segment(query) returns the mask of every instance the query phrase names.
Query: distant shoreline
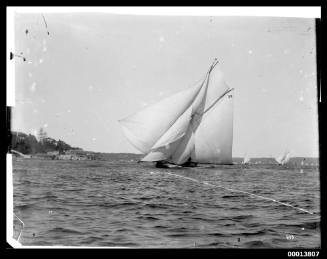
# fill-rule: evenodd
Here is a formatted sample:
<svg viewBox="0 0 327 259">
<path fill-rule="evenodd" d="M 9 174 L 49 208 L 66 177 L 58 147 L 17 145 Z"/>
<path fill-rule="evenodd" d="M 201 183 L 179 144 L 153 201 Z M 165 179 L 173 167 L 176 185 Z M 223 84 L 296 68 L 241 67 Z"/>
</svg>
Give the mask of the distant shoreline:
<svg viewBox="0 0 327 259">
<path fill-rule="evenodd" d="M 12 149 L 13 156 L 25 159 L 57 160 L 69 160 L 78 161 L 82 160 L 91 161 L 101 161 L 136 162 L 142 159 L 143 154 L 128 153 L 106 153 L 89 151 L 79 150 L 68 150 L 62 153 L 57 152 L 53 152 L 32 154 L 22 154 Z M 315 157 L 291 157 L 289 161 L 284 165 L 293 166 L 319 166 L 319 158 Z M 269 157 L 257 157 L 249 159 L 251 160 L 243 166 L 252 165 L 276 165 L 278 164 L 275 158 Z M 233 157 L 233 165 L 242 165 L 244 157 Z"/>
</svg>

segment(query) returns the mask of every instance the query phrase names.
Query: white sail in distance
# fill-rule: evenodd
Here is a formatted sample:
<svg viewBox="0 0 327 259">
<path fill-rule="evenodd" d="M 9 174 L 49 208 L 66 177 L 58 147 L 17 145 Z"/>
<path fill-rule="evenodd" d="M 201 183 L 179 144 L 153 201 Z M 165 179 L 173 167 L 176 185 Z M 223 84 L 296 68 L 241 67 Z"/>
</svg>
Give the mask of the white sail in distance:
<svg viewBox="0 0 327 259">
<path fill-rule="evenodd" d="M 288 152 L 285 157 L 283 161 L 282 160 L 282 164 L 284 164 L 288 162 L 289 162 L 289 161 L 291 157 L 290 156 L 290 152 Z"/>
<path fill-rule="evenodd" d="M 180 92 L 119 121 L 128 140 L 138 149 L 146 155 L 141 161 L 165 161 L 180 165 L 188 161 L 203 163 L 232 164 L 233 122 L 233 89 L 229 88 L 223 79 L 223 75 L 217 65 L 218 61 L 215 59 L 204 79 L 200 83 L 193 87 Z"/>
<path fill-rule="evenodd" d="M 290 152 L 288 151 L 284 153 L 285 154 L 281 156 L 274 159 L 279 163 L 277 164 L 279 164 L 283 165 L 289 161 L 290 159 Z"/>
<path fill-rule="evenodd" d="M 248 164 L 251 159 L 247 154 L 244 156 L 244 158 L 242 164 Z"/>
</svg>

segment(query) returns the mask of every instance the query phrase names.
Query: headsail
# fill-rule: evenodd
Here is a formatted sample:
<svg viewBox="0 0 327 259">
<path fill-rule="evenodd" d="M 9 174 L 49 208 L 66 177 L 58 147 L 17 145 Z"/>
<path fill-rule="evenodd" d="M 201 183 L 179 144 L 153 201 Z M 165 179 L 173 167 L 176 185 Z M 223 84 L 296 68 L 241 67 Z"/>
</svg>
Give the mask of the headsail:
<svg viewBox="0 0 327 259">
<path fill-rule="evenodd" d="M 149 152 L 158 139 L 171 127 L 192 103 L 202 86 L 202 81 L 197 85 L 189 89 L 182 91 L 151 106 L 150 106 L 143 110 L 119 121 L 128 140 L 139 150 L 144 153 Z"/>
<path fill-rule="evenodd" d="M 215 60 L 208 72 L 204 80 L 194 87 L 179 93 L 120 121 L 126 136 L 134 146 L 147 155 L 141 160 L 146 161 L 156 161 L 165 160 L 177 164 L 182 164 L 191 158 L 192 161 L 203 163 L 232 163 L 233 115 L 233 89 L 228 88 L 223 79 L 222 73 L 216 66 L 218 62 Z"/>
</svg>

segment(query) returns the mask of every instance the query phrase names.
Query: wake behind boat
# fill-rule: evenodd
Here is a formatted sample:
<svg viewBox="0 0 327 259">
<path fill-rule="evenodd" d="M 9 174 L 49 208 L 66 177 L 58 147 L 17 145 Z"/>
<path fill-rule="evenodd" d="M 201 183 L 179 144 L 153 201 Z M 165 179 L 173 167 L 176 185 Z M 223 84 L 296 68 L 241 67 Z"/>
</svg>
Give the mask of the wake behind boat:
<svg viewBox="0 0 327 259">
<path fill-rule="evenodd" d="M 222 164 L 232 164 L 233 122 L 233 88 L 228 87 L 223 78 L 223 74 L 217 67 L 218 62 L 216 58 L 204 78 L 196 85 L 180 92 L 119 121 L 126 137 L 132 145 L 145 154 L 141 161 L 144 162 L 156 162 L 156 167 L 165 168 L 174 165 L 185 167 L 196 167 L 199 163 Z"/>
</svg>

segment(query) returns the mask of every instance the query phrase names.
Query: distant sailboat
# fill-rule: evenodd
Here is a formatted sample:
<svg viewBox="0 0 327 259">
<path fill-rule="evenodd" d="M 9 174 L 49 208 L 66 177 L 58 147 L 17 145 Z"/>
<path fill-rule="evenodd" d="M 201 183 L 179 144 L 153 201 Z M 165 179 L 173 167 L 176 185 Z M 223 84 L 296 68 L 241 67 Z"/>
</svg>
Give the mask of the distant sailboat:
<svg viewBox="0 0 327 259">
<path fill-rule="evenodd" d="M 290 153 L 289 151 L 284 159 L 283 158 L 282 164 L 284 164 L 288 163 L 291 157 L 290 158 Z"/>
<path fill-rule="evenodd" d="M 242 164 L 248 164 L 251 159 L 247 154 L 244 156 L 243 162 L 242 160 Z"/>
<path fill-rule="evenodd" d="M 276 161 L 279 163 L 277 164 L 283 165 L 287 163 L 290 159 L 290 152 L 288 151 L 286 152 L 285 153 L 285 154 L 277 158 L 276 157 Z"/>
<path fill-rule="evenodd" d="M 217 64 L 218 62 L 216 58 L 203 80 L 195 86 L 180 92 L 119 121 L 122 127 L 124 133 L 129 142 L 145 155 L 141 161 L 148 161 L 157 162 L 158 167 L 164 167 L 165 163 L 186 166 L 194 166 L 198 163 L 232 164 L 233 120 L 233 88 L 229 88 L 224 81 L 222 72 L 219 70 Z"/>
</svg>

